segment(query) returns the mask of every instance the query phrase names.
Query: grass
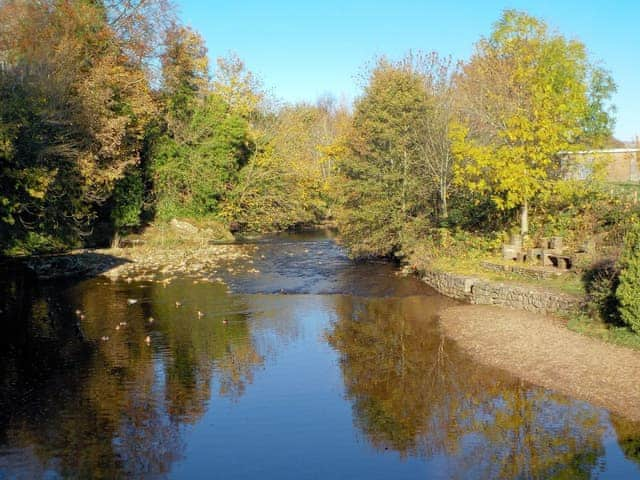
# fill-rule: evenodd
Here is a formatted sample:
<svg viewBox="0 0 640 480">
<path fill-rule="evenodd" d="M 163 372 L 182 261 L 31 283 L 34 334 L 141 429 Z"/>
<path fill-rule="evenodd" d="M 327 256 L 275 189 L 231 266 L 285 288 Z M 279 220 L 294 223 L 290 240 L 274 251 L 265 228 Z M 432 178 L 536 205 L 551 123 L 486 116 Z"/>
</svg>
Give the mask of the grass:
<svg viewBox="0 0 640 480">
<path fill-rule="evenodd" d="M 640 336 L 628 328 L 623 326 L 618 326 L 607 324 L 597 319 L 592 318 L 584 313 L 579 313 L 568 318 L 567 326 L 569 329 L 578 333 L 610 343 L 638 350 L 640 350 Z"/>
<path fill-rule="evenodd" d="M 631 203 L 640 200 L 640 183 L 636 182 L 610 182 L 611 191 L 619 197 Z"/>
<path fill-rule="evenodd" d="M 143 243 L 140 248 L 155 249 L 163 249 L 181 247 L 204 247 L 212 241 L 233 241 L 234 237 L 223 224 L 211 219 L 179 219 L 180 221 L 185 222 L 198 229 L 197 233 L 191 233 L 182 231 L 171 226 L 170 222 L 159 222 L 148 227 L 139 235 L 128 236 L 130 240 L 141 240 Z"/>
<path fill-rule="evenodd" d="M 585 295 L 584 285 L 580 276 L 574 273 L 568 273 L 560 277 L 540 280 L 532 279 L 509 272 L 494 272 L 483 269 L 479 262 L 485 260 L 497 263 L 505 263 L 501 258 L 488 256 L 484 251 L 484 257 L 478 252 L 468 252 L 470 254 L 458 257 L 446 256 L 441 256 L 431 261 L 428 268 L 436 269 L 496 281 L 508 283 L 524 284 L 578 296 Z M 605 342 L 638 350 L 640 350 L 640 336 L 627 327 L 608 324 L 583 312 L 577 312 L 571 315 L 562 315 L 567 321 L 567 328 L 573 331 Z"/>
<path fill-rule="evenodd" d="M 481 265 L 481 261 L 487 261 L 503 264 L 505 263 L 502 259 L 495 257 L 475 255 L 466 255 L 461 257 L 440 256 L 430 262 L 430 268 L 465 275 L 469 275 L 489 280 L 508 283 L 514 283 L 552 290 L 571 295 L 584 295 L 585 293 L 583 282 L 577 274 L 570 272 L 558 277 L 546 279 L 535 279 L 527 277 L 511 272 L 496 272 L 485 269 Z"/>
</svg>

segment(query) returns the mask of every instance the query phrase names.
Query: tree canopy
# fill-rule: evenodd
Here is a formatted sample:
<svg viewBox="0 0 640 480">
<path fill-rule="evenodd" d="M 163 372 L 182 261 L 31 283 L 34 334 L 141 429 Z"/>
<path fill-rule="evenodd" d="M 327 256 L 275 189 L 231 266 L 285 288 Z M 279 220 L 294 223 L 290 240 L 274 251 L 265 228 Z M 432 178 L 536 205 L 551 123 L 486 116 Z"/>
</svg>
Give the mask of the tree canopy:
<svg viewBox="0 0 640 480">
<path fill-rule="evenodd" d="M 610 135 L 613 121 L 607 102 L 615 87 L 608 73 L 589 62 L 585 46 L 577 40 L 569 40 L 552 30 L 541 20 L 522 12 L 507 10 L 495 25 L 492 34 L 477 43 L 475 53 L 456 79 L 457 95 L 461 114 L 452 134 L 454 150 L 459 159 L 455 171 L 458 182 L 480 194 L 489 194 L 499 209 L 525 207 L 542 191 L 551 187 L 550 179 L 558 178 L 561 166 L 557 154 L 574 146 L 597 145 Z M 527 219 L 523 208 L 523 221 Z M 522 231 L 528 229 L 523 222 Z"/>
</svg>

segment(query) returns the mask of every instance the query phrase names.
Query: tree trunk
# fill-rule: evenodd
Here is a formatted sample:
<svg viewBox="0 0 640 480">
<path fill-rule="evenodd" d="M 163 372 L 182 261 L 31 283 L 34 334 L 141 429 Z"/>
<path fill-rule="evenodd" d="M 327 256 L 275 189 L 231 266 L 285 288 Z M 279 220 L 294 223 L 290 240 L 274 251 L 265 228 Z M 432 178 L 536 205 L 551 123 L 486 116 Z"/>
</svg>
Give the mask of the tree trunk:
<svg viewBox="0 0 640 480">
<path fill-rule="evenodd" d="M 529 201 L 525 200 L 521 208 L 521 234 L 524 238 L 528 233 L 528 202 Z"/>
<path fill-rule="evenodd" d="M 113 248 L 117 248 L 119 247 L 120 239 L 120 235 L 118 231 L 119 230 L 116 230 L 113 237 L 111 247 Z"/>
<path fill-rule="evenodd" d="M 442 182 L 440 191 L 441 201 L 441 218 L 446 221 L 448 218 L 447 192 L 447 187 L 446 182 Z"/>
</svg>

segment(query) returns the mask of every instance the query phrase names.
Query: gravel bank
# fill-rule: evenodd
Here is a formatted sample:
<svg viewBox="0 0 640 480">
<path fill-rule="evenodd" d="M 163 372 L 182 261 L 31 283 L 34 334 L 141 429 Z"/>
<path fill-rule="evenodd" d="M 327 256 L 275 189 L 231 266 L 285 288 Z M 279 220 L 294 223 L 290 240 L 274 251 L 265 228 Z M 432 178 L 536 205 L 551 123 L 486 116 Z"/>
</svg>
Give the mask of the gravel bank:
<svg viewBox="0 0 640 480">
<path fill-rule="evenodd" d="M 568 330 L 560 320 L 527 312 L 500 308 L 491 306 L 469 305 L 448 308 L 441 313 L 441 327 L 446 335 L 457 341 L 460 346 L 480 362 L 503 369 L 533 383 L 603 407 L 632 420 L 640 420 L 640 352 L 598 341 Z"/>
</svg>

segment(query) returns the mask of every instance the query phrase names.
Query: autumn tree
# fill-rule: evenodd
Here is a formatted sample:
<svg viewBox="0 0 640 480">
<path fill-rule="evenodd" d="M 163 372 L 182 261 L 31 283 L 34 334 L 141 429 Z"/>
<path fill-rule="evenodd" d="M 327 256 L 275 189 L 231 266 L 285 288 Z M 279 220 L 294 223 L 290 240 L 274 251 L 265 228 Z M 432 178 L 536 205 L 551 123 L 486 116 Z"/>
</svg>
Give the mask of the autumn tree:
<svg viewBox="0 0 640 480">
<path fill-rule="evenodd" d="M 230 108 L 235 113 L 246 119 L 254 117 L 260 111 L 265 109 L 263 103 L 266 98 L 266 93 L 260 79 L 252 71 L 248 69 L 243 61 L 235 53 L 231 53 L 227 56 L 218 58 L 216 64 L 216 68 L 212 85 L 212 89 Z"/>
<path fill-rule="evenodd" d="M 339 121 L 343 114 L 342 109 L 329 101 L 319 105 L 304 104 L 286 105 L 271 114 L 263 114 L 256 124 L 256 152 L 249 163 L 241 172 L 241 180 L 233 191 L 227 206 L 227 214 L 241 227 L 253 230 L 274 230 L 316 223 L 328 214 L 329 206 L 332 201 L 332 182 L 334 173 L 332 147 L 340 128 Z"/>
<path fill-rule="evenodd" d="M 264 88 L 259 78 L 235 55 L 218 60 L 212 90 L 230 106 L 230 110 L 248 121 L 250 131 L 251 157 L 240 170 L 237 182 L 228 194 L 221 214 L 234 229 L 258 231 L 273 231 L 304 225 L 314 224 L 326 215 L 330 194 L 329 184 L 333 173 L 332 158 L 328 150 L 334 142 L 338 125 L 338 118 L 343 118 L 344 108 L 325 98 L 319 105 L 303 104 L 290 105 L 278 103 Z"/>
<path fill-rule="evenodd" d="M 2 60 L 0 71 L 0 112 L 4 142 L 0 193 L 2 206 L 2 242 L 4 247 L 16 252 L 45 248 L 62 248 L 78 241 L 81 236 L 89 231 L 98 206 L 110 199 L 116 181 L 122 177 L 127 169 L 138 164 L 144 131 L 155 110 L 150 94 L 147 72 L 142 62 L 134 62 L 129 55 L 129 38 L 119 36 L 109 22 L 112 13 L 101 3 L 68 0 L 63 2 L 25 2 L 13 0 L 0 4 L 0 49 Z"/>
<path fill-rule="evenodd" d="M 457 182 L 479 195 L 489 195 L 499 209 L 506 210 L 519 207 L 521 211 L 521 230 L 523 234 L 528 232 L 528 205 L 542 192 L 551 187 L 550 179 L 558 178 L 560 165 L 556 154 L 574 145 L 593 144 L 609 136 L 613 120 L 607 103 L 615 86 L 606 72 L 589 62 L 585 46 L 577 40 L 569 40 L 548 28 L 542 20 L 514 10 L 506 10 L 496 24 L 491 35 L 480 40 L 472 57 L 456 80 L 456 90 L 461 120 L 451 134 L 458 161 L 455 170 Z"/>
</svg>

